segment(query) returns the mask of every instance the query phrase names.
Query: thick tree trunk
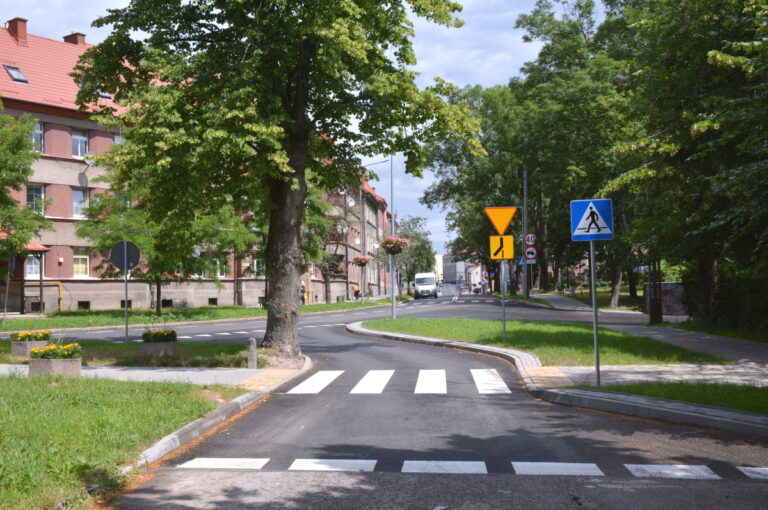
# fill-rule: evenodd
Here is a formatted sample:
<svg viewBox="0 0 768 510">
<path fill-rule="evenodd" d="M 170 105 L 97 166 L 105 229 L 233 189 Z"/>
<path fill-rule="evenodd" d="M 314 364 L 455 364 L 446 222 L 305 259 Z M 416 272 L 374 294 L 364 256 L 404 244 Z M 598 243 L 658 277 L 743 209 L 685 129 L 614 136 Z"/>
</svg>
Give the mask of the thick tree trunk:
<svg viewBox="0 0 768 510">
<path fill-rule="evenodd" d="M 619 306 L 619 301 L 621 289 L 622 280 L 623 272 L 622 268 L 619 264 L 615 264 L 617 265 L 613 268 L 611 296 L 610 300 L 609 307 L 614 308 Z"/>
<path fill-rule="evenodd" d="M 628 285 L 629 289 L 629 296 L 634 299 L 638 298 L 637 290 L 637 286 L 638 280 L 637 275 L 633 268 L 631 264 L 626 267 Z"/>
<path fill-rule="evenodd" d="M 155 298 L 155 312 L 158 317 L 162 314 L 162 303 L 161 299 L 162 293 L 162 280 L 163 279 L 159 278 L 155 280 L 155 289 L 156 293 Z"/>
<path fill-rule="evenodd" d="M 321 268 L 321 273 L 323 277 L 324 281 L 324 299 L 325 303 L 331 303 L 332 298 L 331 277 L 331 271 L 323 271 Z"/>
</svg>

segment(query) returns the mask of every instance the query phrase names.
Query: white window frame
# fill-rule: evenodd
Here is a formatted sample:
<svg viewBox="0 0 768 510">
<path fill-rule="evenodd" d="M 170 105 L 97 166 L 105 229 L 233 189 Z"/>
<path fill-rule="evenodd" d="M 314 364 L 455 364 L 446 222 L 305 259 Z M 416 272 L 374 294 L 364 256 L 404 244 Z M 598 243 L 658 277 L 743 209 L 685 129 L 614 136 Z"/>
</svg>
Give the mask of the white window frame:
<svg viewBox="0 0 768 510">
<path fill-rule="evenodd" d="M 90 277 L 90 255 L 87 247 L 72 247 L 73 257 L 73 277 Z M 79 266 L 75 263 L 78 261 L 84 259 L 86 268 L 86 274 L 78 274 L 75 269 Z"/>
<path fill-rule="evenodd" d="M 33 255 L 28 255 L 25 262 L 25 272 L 26 278 L 32 278 L 39 279 L 41 274 L 43 270 L 43 257 L 39 258 Z M 34 272 L 30 271 L 31 267 L 34 267 L 35 271 Z"/>
<path fill-rule="evenodd" d="M 33 130 L 30 135 L 30 139 L 33 145 L 33 149 L 35 152 L 44 153 L 44 128 L 42 122 L 36 122 Z"/>
<path fill-rule="evenodd" d="M 21 83 L 28 83 L 28 80 L 24 74 L 18 66 L 12 66 L 4 63 L 4 68 L 14 82 Z"/>
<path fill-rule="evenodd" d="M 72 129 L 72 157 L 79 159 L 83 159 L 89 154 L 89 138 L 87 130 L 77 129 Z"/>
<path fill-rule="evenodd" d="M 44 203 L 45 197 L 45 187 L 43 184 L 29 183 L 26 186 L 26 195 L 27 207 L 44 215 L 45 211 Z M 40 203 L 38 207 L 37 203 L 37 194 L 35 202 L 29 202 L 30 189 L 40 189 L 39 199 Z"/>
<path fill-rule="evenodd" d="M 85 208 L 89 207 L 89 190 L 86 188 L 71 188 L 72 196 L 72 217 L 82 219 L 86 218 L 85 212 Z M 82 192 L 83 194 L 84 200 L 76 201 L 76 192 Z"/>
<path fill-rule="evenodd" d="M 216 258 L 217 259 L 214 259 L 216 266 L 216 273 L 219 279 L 220 278 L 226 278 L 227 276 L 227 261 L 228 260 L 224 259 L 224 264 L 220 259 Z"/>
</svg>

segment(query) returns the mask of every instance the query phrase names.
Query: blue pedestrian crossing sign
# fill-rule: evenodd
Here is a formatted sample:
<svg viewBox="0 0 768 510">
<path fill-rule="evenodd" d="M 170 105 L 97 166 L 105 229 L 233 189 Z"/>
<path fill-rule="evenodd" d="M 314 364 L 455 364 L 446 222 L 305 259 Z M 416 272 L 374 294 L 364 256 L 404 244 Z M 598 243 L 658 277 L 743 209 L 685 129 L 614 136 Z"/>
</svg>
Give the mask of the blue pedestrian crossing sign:
<svg viewBox="0 0 768 510">
<path fill-rule="evenodd" d="M 612 240 L 614 236 L 612 205 L 612 199 L 589 199 L 587 200 L 577 200 L 571 201 L 571 228 L 573 241 Z"/>
</svg>

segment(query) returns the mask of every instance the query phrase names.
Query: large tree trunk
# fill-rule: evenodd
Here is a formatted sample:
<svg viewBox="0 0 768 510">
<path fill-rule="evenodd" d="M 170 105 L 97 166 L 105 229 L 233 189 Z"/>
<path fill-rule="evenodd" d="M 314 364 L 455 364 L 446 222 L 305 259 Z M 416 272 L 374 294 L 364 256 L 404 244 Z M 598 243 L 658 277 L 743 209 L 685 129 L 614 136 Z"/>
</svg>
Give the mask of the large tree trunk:
<svg viewBox="0 0 768 510">
<path fill-rule="evenodd" d="M 638 298 L 637 290 L 637 286 L 638 280 L 637 275 L 630 263 L 626 268 L 627 274 L 627 278 L 629 289 L 629 294 L 630 298 L 634 298 L 634 299 Z"/>
<path fill-rule="evenodd" d="M 619 307 L 619 301 L 621 289 L 622 280 L 623 272 L 621 265 L 617 264 L 613 267 L 611 296 L 610 300 L 609 307 L 614 308 Z"/>
<path fill-rule="evenodd" d="M 162 304 L 161 300 L 162 292 L 162 278 L 157 278 L 155 281 L 155 293 L 156 291 L 155 300 L 155 314 L 159 317 L 162 313 Z"/>
<path fill-rule="evenodd" d="M 321 267 L 321 273 L 323 277 L 324 281 L 324 297 L 325 303 L 331 303 L 332 297 L 331 274 L 331 270 L 326 270 L 324 271 Z"/>
</svg>

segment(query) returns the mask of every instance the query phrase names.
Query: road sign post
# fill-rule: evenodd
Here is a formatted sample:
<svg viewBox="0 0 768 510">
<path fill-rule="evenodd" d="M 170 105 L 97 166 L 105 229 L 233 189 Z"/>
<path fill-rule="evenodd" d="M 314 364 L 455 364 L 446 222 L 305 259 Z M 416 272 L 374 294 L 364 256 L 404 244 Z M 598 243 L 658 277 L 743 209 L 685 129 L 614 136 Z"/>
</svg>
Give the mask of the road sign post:
<svg viewBox="0 0 768 510">
<path fill-rule="evenodd" d="M 592 199 L 571 201 L 571 223 L 572 241 L 590 241 L 590 289 L 592 298 L 593 318 L 593 329 L 596 377 L 596 386 L 600 387 L 600 367 L 598 321 L 598 313 L 596 291 L 595 251 L 594 240 L 612 240 L 614 236 L 612 206 L 612 199 Z"/>
<path fill-rule="evenodd" d="M 125 342 L 128 342 L 128 272 L 139 263 L 140 255 L 140 251 L 136 245 L 129 241 L 122 241 L 115 244 L 110 251 L 110 258 L 113 264 L 124 273 L 124 297 L 125 319 Z"/>
<path fill-rule="evenodd" d="M 490 236 L 490 251 L 491 259 L 500 260 L 500 273 L 503 327 L 502 334 L 503 341 L 506 342 L 506 318 L 505 307 L 507 284 L 506 280 L 508 271 L 505 271 L 507 259 L 514 259 L 514 237 L 504 235 L 509 225 L 517 210 L 516 206 L 507 206 L 505 207 L 487 207 L 484 210 L 499 235 L 497 236 Z"/>
</svg>

